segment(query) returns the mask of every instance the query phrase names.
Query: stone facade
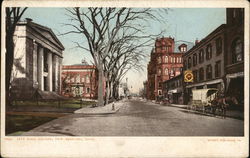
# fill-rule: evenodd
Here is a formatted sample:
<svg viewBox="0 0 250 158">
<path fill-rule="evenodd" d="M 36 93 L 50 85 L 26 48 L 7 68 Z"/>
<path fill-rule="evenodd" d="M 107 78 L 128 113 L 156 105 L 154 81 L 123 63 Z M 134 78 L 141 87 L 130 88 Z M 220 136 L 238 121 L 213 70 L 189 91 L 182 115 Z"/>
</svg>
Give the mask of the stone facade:
<svg viewBox="0 0 250 158">
<path fill-rule="evenodd" d="M 15 45 L 14 50 L 14 63 L 12 71 L 11 86 L 11 94 L 14 98 L 19 99 L 17 98 L 23 99 L 31 97 L 34 92 L 38 89 L 42 91 L 46 91 L 58 93 L 60 92 L 60 80 L 61 64 L 64 47 L 55 35 L 50 28 L 34 23 L 31 19 L 26 19 L 26 21 L 18 23 L 13 37 Z"/>
<path fill-rule="evenodd" d="M 85 62 L 81 63 L 83 64 L 69 65 L 63 65 L 62 72 L 62 95 L 69 97 L 78 97 L 96 99 L 97 97 L 98 91 L 97 93 L 98 88 L 97 71 L 96 67 L 93 65 L 89 65 Z"/>
<path fill-rule="evenodd" d="M 190 45 L 190 43 L 182 41 L 182 43 L 177 45 L 179 46 L 176 48 L 174 39 L 170 37 L 167 38 L 165 37 L 157 39 L 156 38 L 155 47 L 151 52 L 151 57 L 148 66 L 147 95 L 147 99 L 153 100 L 157 100 L 163 97 L 163 85 L 162 87 L 163 82 L 181 74 L 182 72 L 183 63 L 182 56 L 188 49 Z"/>
</svg>

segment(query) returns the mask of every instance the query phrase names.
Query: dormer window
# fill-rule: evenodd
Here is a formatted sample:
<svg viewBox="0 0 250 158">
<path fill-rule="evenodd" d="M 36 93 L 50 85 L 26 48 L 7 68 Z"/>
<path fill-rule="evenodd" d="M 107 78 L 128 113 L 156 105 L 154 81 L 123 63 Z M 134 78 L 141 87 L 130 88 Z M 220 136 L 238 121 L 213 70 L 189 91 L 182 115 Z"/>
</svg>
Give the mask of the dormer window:
<svg viewBox="0 0 250 158">
<path fill-rule="evenodd" d="M 186 52 L 187 50 L 187 45 L 183 43 L 183 45 L 182 43 L 179 47 L 179 51 L 182 52 Z"/>
</svg>

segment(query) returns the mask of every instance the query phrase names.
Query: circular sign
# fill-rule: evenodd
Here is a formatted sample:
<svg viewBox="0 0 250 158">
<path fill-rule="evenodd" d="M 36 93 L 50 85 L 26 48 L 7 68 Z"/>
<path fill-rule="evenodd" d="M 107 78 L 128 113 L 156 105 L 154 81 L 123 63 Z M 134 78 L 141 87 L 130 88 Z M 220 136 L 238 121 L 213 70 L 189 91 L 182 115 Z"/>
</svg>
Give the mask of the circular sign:
<svg viewBox="0 0 250 158">
<path fill-rule="evenodd" d="M 193 82 L 193 75 L 192 71 L 186 71 L 184 74 L 184 81 L 187 82 Z"/>
</svg>

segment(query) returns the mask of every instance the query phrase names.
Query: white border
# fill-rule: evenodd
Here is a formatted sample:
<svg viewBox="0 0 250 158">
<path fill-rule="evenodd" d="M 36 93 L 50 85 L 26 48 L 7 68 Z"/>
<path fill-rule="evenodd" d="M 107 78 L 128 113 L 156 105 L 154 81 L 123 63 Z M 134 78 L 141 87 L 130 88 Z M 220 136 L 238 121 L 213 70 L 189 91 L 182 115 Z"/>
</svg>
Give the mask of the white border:
<svg viewBox="0 0 250 158">
<path fill-rule="evenodd" d="M 1 106 L 1 153 L 3 157 L 58 157 L 139 157 L 184 157 L 248 157 L 249 125 L 249 105 L 249 36 L 249 4 L 247 1 L 239 0 L 199 1 L 184 1 L 177 0 L 173 1 L 167 0 L 146 0 L 138 1 L 134 0 L 124 1 L 111 0 L 101 1 L 97 0 L 91 1 L 47 1 L 43 0 L 37 1 L 27 1 L 21 0 L 17 1 L 9 1 L 3 2 L 2 9 L 2 42 L 0 46 L 5 46 L 4 39 L 5 28 L 4 21 L 4 6 L 21 7 L 27 6 L 32 7 L 60 7 L 89 6 L 108 7 L 106 6 L 120 7 L 124 6 L 129 7 L 153 7 L 186 8 L 184 7 L 205 8 L 234 7 L 245 7 L 245 92 L 245 115 L 244 113 L 245 123 L 244 129 L 245 137 L 73 137 L 71 141 L 68 137 L 6 137 L 4 129 L 5 124 L 4 119 L 5 106 Z M 5 56 L 4 52 L 5 48 L 1 47 L 1 105 L 5 105 L 5 92 L 4 88 L 5 79 L 4 75 L 5 70 L 5 66 L 4 62 Z M 211 140 L 215 140 L 217 139 L 220 141 L 208 141 Z M 222 141 L 225 140 L 231 140 L 236 140 L 234 141 Z M 58 140 L 55 138 L 62 138 L 62 140 Z M 17 140 L 23 138 L 26 140 Z M 37 141 L 27 139 L 36 139 Z M 45 140 L 37 140 L 41 138 Z M 12 138 L 12 140 L 7 139 Z"/>
</svg>

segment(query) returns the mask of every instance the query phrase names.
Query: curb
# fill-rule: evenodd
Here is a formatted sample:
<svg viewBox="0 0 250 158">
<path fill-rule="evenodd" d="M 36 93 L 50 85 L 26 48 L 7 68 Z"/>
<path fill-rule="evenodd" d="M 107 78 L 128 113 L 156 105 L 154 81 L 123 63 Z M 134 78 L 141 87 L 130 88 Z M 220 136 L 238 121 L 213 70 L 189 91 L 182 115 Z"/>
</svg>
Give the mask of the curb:
<svg viewBox="0 0 250 158">
<path fill-rule="evenodd" d="M 120 108 L 118 108 L 114 111 L 110 112 L 106 112 L 92 113 L 83 113 L 85 112 L 81 113 L 75 113 L 73 114 L 78 114 L 91 115 L 102 115 L 109 114 L 113 114 L 119 111 Z"/>
<path fill-rule="evenodd" d="M 242 117 L 234 116 L 226 115 L 225 117 L 236 119 L 240 120 L 244 120 L 244 116 Z M 176 106 L 172 104 L 168 104 L 170 105 L 161 105 L 164 106 L 169 106 L 179 108 L 188 110 L 187 107 L 186 105 L 186 107 L 182 107 Z M 201 111 L 197 111 L 191 110 L 197 113 L 202 114 L 206 116 L 211 116 L 214 114 L 199 112 Z M 216 115 L 214 116 L 218 116 L 220 115 Z"/>
</svg>

